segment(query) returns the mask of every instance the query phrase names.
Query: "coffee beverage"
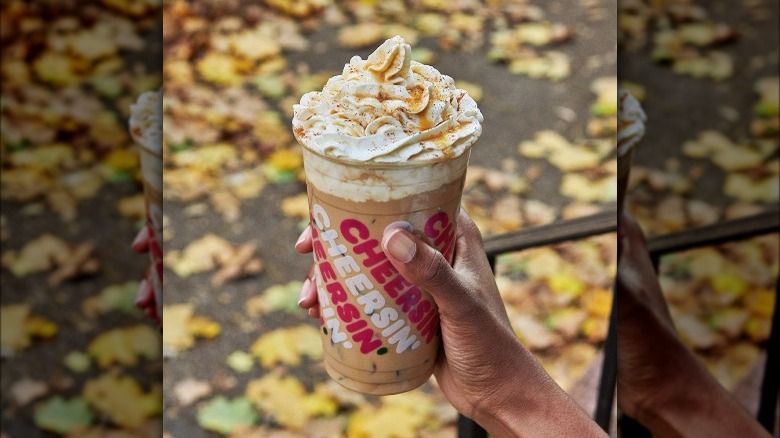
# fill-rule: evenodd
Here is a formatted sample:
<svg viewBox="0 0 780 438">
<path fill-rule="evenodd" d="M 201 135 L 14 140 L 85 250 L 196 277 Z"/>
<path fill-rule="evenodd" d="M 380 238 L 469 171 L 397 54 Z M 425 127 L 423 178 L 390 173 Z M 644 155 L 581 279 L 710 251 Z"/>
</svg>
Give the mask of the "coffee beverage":
<svg viewBox="0 0 780 438">
<path fill-rule="evenodd" d="M 341 75 L 331 78 L 321 92 L 307 93 L 294 108 L 293 130 L 303 149 L 314 249 L 315 275 L 321 316 L 320 320 L 326 371 L 343 386 L 363 393 L 383 395 L 407 391 L 424 383 L 433 372 L 440 343 L 438 308 L 430 295 L 403 278 L 388 260 L 380 245 L 386 226 L 401 221 L 451 261 L 454 252 L 455 228 L 471 147 L 481 133 L 482 116 L 473 100 L 450 79 L 432 67 L 411 61 L 410 48 L 400 36 L 388 40 L 366 59 L 354 56 Z"/>
</svg>

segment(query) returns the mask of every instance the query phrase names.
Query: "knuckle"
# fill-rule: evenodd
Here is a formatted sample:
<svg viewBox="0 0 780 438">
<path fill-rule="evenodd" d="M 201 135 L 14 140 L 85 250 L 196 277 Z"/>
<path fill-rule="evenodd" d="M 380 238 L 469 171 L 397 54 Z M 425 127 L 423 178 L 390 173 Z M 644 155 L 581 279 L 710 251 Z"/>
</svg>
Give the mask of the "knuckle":
<svg viewBox="0 0 780 438">
<path fill-rule="evenodd" d="M 445 285 L 448 281 L 449 278 L 448 265 L 443 255 L 437 251 L 431 251 L 433 252 L 422 264 L 421 280 L 428 286 L 433 286 L 433 287 Z"/>
</svg>

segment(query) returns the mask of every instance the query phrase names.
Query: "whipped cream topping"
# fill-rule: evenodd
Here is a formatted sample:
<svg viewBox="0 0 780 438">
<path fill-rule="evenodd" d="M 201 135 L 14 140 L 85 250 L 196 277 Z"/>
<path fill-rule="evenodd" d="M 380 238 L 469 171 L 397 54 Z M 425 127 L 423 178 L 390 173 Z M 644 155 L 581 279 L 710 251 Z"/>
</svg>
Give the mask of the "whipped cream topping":
<svg viewBox="0 0 780 438">
<path fill-rule="evenodd" d="M 618 142 L 618 154 L 621 155 L 626 153 L 637 143 L 641 140 L 645 132 L 645 126 L 646 116 L 639 103 L 629 91 L 621 88 L 618 92 L 618 130 L 617 134 Z"/>
<path fill-rule="evenodd" d="M 481 133 L 482 115 L 473 99 L 463 90 L 456 88 L 451 77 L 442 74 L 434 68 L 411 60 L 411 48 L 399 35 L 384 42 L 365 60 L 355 55 L 344 68 L 342 74 L 331 78 L 321 92 L 309 92 L 302 97 L 300 104 L 294 105 L 293 127 L 295 136 L 303 146 L 327 156 L 362 162 L 385 162 L 432 161 L 460 156 L 474 143 Z"/>
<path fill-rule="evenodd" d="M 130 115 L 129 124 L 131 136 L 141 146 L 159 155 L 162 155 L 162 105 L 161 90 L 144 92 L 138 97 L 135 103 L 130 105 Z"/>
</svg>

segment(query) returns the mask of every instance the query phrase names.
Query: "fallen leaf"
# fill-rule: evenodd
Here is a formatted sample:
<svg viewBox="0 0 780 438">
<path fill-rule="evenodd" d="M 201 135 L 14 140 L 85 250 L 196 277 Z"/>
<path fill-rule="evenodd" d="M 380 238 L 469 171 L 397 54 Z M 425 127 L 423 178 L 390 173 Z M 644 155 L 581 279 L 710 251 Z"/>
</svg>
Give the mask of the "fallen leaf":
<svg viewBox="0 0 780 438">
<path fill-rule="evenodd" d="M 90 356 L 82 352 L 76 351 L 71 351 L 63 357 L 63 364 L 69 369 L 75 373 L 81 373 L 85 372 L 89 369 L 91 362 Z"/>
<path fill-rule="evenodd" d="M 160 385 L 155 385 L 148 393 L 144 393 L 139 384 L 130 376 L 119 376 L 112 374 L 103 374 L 97 378 L 86 381 L 83 391 L 84 398 L 100 412 L 105 415 L 118 425 L 127 428 L 137 429 L 149 418 L 162 412 L 162 395 Z"/>
<path fill-rule="evenodd" d="M 199 425 L 207 430 L 214 431 L 226 435 L 241 427 L 251 426 L 256 423 L 258 416 L 254 410 L 250 401 L 244 397 L 239 397 L 229 400 L 222 396 L 220 396 L 211 400 L 197 412 L 197 420 Z"/>
<path fill-rule="evenodd" d="M 238 372 L 243 373 L 247 372 L 253 368 L 254 364 L 254 358 L 249 354 L 245 352 L 241 351 L 235 351 L 229 355 L 226 360 L 227 364 L 234 370 Z"/>
<path fill-rule="evenodd" d="M 144 194 L 138 194 L 121 198 L 117 206 L 119 212 L 122 216 L 131 218 L 135 220 L 143 220 L 146 214 Z"/>
<path fill-rule="evenodd" d="M 299 431 L 306 426 L 312 417 L 320 415 L 334 415 L 339 406 L 326 392 L 316 390 L 312 393 L 307 393 L 305 387 L 293 376 L 279 377 L 273 374 L 266 374 L 262 378 L 250 381 L 246 389 L 246 397 L 250 400 L 262 411 L 272 416 L 274 420 L 284 427 Z"/>
<path fill-rule="evenodd" d="M 194 304 L 177 304 L 175 305 L 168 305 L 163 307 L 163 334 L 162 338 L 163 346 L 163 353 L 166 357 L 175 356 L 180 352 L 190 348 L 194 345 L 195 339 L 197 337 L 209 339 L 216 337 L 221 331 L 221 326 L 208 318 L 201 316 L 194 316 Z"/>
<path fill-rule="evenodd" d="M 107 313 L 115 310 L 127 313 L 136 313 L 137 309 L 135 305 L 136 294 L 139 284 L 137 281 L 131 281 L 121 284 L 117 284 L 108 286 L 101 290 L 100 294 L 86 299 L 82 305 L 85 313 L 90 316 Z"/>
<path fill-rule="evenodd" d="M 115 363 L 127 366 L 135 366 L 138 362 L 138 356 L 144 357 L 149 360 L 154 360 L 160 357 L 159 335 L 149 325 L 138 325 L 104 331 L 91 341 L 87 349 L 87 353 L 94 358 L 101 368 L 105 368 Z"/>
<path fill-rule="evenodd" d="M 48 393 L 49 389 L 45 382 L 24 378 L 13 383 L 10 388 L 11 395 L 17 406 L 23 406 L 38 398 L 42 397 Z"/>
<path fill-rule="evenodd" d="M 58 395 L 49 399 L 36 409 L 34 415 L 34 421 L 37 426 L 42 429 L 61 434 L 66 434 L 78 428 L 87 426 L 93 422 L 94 416 L 85 399 L 81 397 L 75 397 L 67 401 Z"/>
<path fill-rule="evenodd" d="M 36 337 L 47 339 L 52 337 L 57 333 L 58 329 L 57 325 L 45 318 L 35 315 L 30 315 L 30 306 L 27 304 L 13 304 L 0 307 L 0 319 L 2 326 L 2 332 L 0 335 L 0 352 L 3 357 L 10 357 L 30 346 L 32 337 Z"/>
<path fill-rule="evenodd" d="M 174 394 L 180 405 L 187 406 L 198 400 L 208 396 L 212 391 L 211 385 L 205 381 L 201 381 L 189 378 L 177 383 L 173 388 Z"/>
<path fill-rule="evenodd" d="M 301 325 L 296 327 L 277 329 L 262 335 L 253 343 L 250 349 L 251 353 L 256 356 L 264 367 L 269 368 L 278 363 L 294 366 L 300 365 L 302 355 L 308 356 L 311 360 L 319 360 L 322 356 L 322 349 L 319 331 L 310 325 Z"/>
<path fill-rule="evenodd" d="M 417 436 L 421 429 L 435 420 L 432 415 L 433 403 L 429 397 L 418 391 L 414 391 L 385 398 L 381 406 L 377 408 L 369 405 L 362 406 L 350 416 L 346 434 L 348 438 L 388 438 L 412 436 Z"/>
<path fill-rule="evenodd" d="M 253 316 L 263 315 L 276 311 L 283 311 L 287 313 L 298 313 L 300 309 L 298 305 L 298 296 L 302 286 L 302 282 L 298 281 L 294 281 L 284 284 L 278 284 L 270 287 L 260 294 L 248 299 L 245 305 L 245 309 L 248 315 Z"/>
</svg>

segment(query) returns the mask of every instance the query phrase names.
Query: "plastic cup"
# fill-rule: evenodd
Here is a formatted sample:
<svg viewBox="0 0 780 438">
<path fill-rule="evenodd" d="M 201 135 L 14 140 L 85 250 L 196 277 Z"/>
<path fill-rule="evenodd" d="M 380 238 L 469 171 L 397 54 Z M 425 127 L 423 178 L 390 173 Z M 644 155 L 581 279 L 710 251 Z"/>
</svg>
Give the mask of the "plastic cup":
<svg viewBox="0 0 780 438">
<path fill-rule="evenodd" d="M 320 321 L 325 367 L 330 376 L 346 388 L 366 394 L 386 395 L 404 392 L 416 388 L 428 380 L 434 369 L 440 342 L 438 309 L 431 297 L 402 277 L 388 260 L 381 247 L 383 232 L 388 225 L 400 221 L 411 223 L 414 232 L 440 251 L 451 263 L 455 244 L 456 224 L 470 152 L 466 152 L 460 156 L 435 162 L 367 163 L 329 157 L 303 147 L 304 165 L 306 174 L 314 250 L 315 276 L 321 313 Z"/>
</svg>

